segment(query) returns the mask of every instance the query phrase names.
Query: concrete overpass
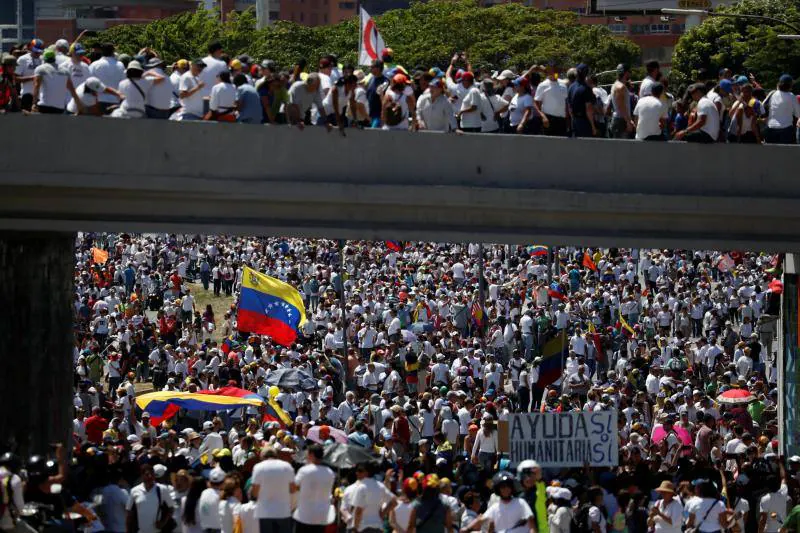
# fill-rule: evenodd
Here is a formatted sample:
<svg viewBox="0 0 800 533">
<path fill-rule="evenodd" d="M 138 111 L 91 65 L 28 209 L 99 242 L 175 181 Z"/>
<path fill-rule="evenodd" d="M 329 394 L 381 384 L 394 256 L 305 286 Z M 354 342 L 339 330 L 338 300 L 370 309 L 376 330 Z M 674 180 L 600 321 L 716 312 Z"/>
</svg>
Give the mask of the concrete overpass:
<svg viewBox="0 0 800 533">
<path fill-rule="evenodd" d="M 182 231 L 208 233 L 276 234 L 355 239 L 391 239 L 520 243 L 534 242 L 610 246 L 676 246 L 690 248 L 742 248 L 762 250 L 800 250 L 800 182 L 792 177 L 800 152 L 792 146 L 699 146 L 687 144 L 473 135 L 412 134 L 400 132 L 348 131 L 345 137 L 316 128 L 303 131 L 287 128 L 63 117 L 5 115 L 0 121 L 0 183 L 5 197 L 0 212 L 0 230 Z"/>
<path fill-rule="evenodd" d="M 349 131 L 345 138 L 324 131 L 232 125 L 38 116 L 0 115 L 0 300 L 0 350 L 7 361 L 0 375 L 0 448 L 15 443 L 21 451 L 47 451 L 49 441 L 66 440 L 71 423 L 73 241 L 75 231 L 179 231 L 203 233 L 273 234 L 353 239 L 383 239 L 700 248 L 737 248 L 800 251 L 800 182 L 793 177 L 800 151 L 788 146 L 718 146 L 498 136 L 467 136 Z"/>
</svg>

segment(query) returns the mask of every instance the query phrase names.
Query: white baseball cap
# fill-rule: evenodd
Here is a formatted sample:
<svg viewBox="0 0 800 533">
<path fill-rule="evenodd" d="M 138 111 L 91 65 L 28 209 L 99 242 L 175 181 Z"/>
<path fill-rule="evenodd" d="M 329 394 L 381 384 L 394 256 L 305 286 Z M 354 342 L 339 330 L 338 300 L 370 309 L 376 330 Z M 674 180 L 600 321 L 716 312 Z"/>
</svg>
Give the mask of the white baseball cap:
<svg viewBox="0 0 800 533">
<path fill-rule="evenodd" d="M 89 77 L 85 82 L 85 87 L 96 93 L 99 93 L 105 91 L 106 87 L 98 78 L 94 77 Z"/>
<path fill-rule="evenodd" d="M 216 467 L 212 469 L 209 475 L 209 481 L 214 484 L 218 484 L 224 482 L 226 475 L 224 471 L 220 467 Z"/>
</svg>

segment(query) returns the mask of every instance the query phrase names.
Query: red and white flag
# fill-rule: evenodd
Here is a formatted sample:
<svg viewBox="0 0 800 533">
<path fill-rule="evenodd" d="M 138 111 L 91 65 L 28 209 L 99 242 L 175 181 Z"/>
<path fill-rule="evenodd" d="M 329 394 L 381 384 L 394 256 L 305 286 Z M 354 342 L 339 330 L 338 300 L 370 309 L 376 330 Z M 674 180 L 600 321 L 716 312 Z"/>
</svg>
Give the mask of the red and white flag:
<svg viewBox="0 0 800 533">
<path fill-rule="evenodd" d="M 373 19 L 362 7 L 360 13 L 361 30 L 359 50 L 359 65 L 368 66 L 375 60 L 381 58 L 381 53 L 385 48 L 385 43 L 377 28 Z"/>
</svg>

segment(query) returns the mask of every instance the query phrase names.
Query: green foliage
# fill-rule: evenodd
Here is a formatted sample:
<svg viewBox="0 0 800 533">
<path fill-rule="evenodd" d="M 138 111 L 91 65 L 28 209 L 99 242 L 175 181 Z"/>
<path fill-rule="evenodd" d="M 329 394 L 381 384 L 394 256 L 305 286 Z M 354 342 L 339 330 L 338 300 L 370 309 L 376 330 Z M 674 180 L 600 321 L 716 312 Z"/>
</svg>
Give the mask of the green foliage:
<svg viewBox="0 0 800 533">
<path fill-rule="evenodd" d="M 584 61 L 596 70 L 612 69 L 620 62 L 637 63 L 640 49 L 628 40 L 616 38 L 602 25 L 580 25 L 576 14 L 551 10 L 542 11 L 512 3 L 486 8 L 479 7 L 476 0 L 432 0 L 413 3 L 409 9 L 389 11 L 376 21 L 387 45 L 393 48 L 396 60 L 408 68 L 447 65 L 454 51 L 466 51 L 474 66 L 496 69 L 513 67 L 521 69 L 536 63 L 541 64 L 554 60 L 565 67 Z M 254 12 L 250 10 L 221 24 L 217 13 L 200 10 L 137 26 L 118 26 L 101 33 L 87 44 L 106 41 L 114 42 L 122 52 L 133 53 L 148 45 L 168 60 L 203 56 L 209 41 L 220 40 L 230 56 L 246 53 L 257 59 L 270 58 L 286 69 L 302 58 L 311 61 L 327 53 L 337 54 L 342 62 L 355 63 L 357 59 L 359 24 L 357 16 L 336 25 L 310 28 L 282 20 L 265 30 L 256 30 Z"/>
<path fill-rule="evenodd" d="M 800 42 L 780 40 L 776 35 L 800 33 L 782 24 L 742 18 L 708 17 L 702 24 L 691 29 L 679 41 L 674 52 L 671 77 L 683 83 L 695 80 L 699 69 L 706 68 L 713 78 L 721 68 L 726 67 L 738 74 L 753 73 L 764 86 L 773 87 L 782 73 L 800 73 Z M 796 27 L 800 27 L 800 2 L 796 0 L 744 0 L 719 11 L 738 14 L 748 14 L 772 17 L 786 21 Z"/>
</svg>

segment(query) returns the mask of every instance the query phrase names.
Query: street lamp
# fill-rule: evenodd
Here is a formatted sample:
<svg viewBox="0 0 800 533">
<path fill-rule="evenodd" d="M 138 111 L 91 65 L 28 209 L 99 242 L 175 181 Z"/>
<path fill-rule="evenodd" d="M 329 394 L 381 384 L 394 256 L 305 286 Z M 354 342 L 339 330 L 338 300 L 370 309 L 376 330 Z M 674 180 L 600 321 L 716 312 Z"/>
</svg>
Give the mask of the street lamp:
<svg viewBox="0 0 800 533">
<path fill-rule="evenodd" d="M 740 14 L 721 12 L 717 12 L 709 10 L 664 8 L 660 11 L 664 14 L 685 15 L 690 16 L 694 15 L 716 17 L 740 18 L 745 19 L 750 19 L 770 22 L 785 26 L 800 34 L 800 28 L 784 20 L 772 17 L 759 15 L 747 14 Z M 793 38 L 793 36 L 787 36 Z"/>
</svg>

